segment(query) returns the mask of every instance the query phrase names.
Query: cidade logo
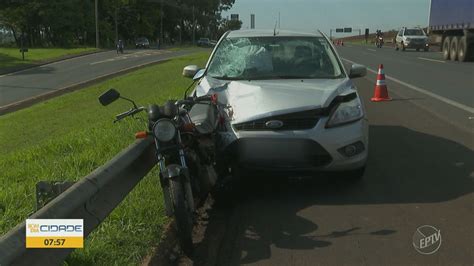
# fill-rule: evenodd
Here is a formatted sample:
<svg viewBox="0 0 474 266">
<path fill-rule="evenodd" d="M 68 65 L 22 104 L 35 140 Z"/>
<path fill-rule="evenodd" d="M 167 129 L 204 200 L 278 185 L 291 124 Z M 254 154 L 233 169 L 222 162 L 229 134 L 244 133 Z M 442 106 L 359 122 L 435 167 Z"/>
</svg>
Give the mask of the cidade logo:
<svg viewBox="0 0 474 266">
<path fill-rule="evenodd" d="M 439 230 L 433 226 L 429 225 L 424 225 L 419 227 L 418 227 L 413 236 L 413 246 L 420 254 L 429 255 L 434 253 L 440 248 L 442 240 L 440 230 Z"/>
</svg>

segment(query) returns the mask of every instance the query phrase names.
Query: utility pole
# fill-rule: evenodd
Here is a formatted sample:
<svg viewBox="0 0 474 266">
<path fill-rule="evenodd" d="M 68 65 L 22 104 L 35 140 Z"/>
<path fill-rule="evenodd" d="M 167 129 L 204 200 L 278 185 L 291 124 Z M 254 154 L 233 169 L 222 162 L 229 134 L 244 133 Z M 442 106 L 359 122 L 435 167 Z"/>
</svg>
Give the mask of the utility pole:
<svg viewBox="0 0 474 266">
<path fill-rule="evenodd" d="M 278 28 L 281 29 L 280 18 L 280 13 L 279 11 L 278 18 Z"/>
<path fill-rule="evenodd" d="M 158 46 L 162 46 L 161 45 L 163 42 L 163 18 L 164 14 L 163 5 L 163 0 L 161 0 L 161 10 L 160 14 L 161 12 L 160 21 L 160 37 Z"/>
<path fill-rule="evenodd" d="M 195 7 L 193 3 L 192 14 L 193 24 L 192 39 L 192 43 L 195 44 L 195 25 L 196 27 L 195 23 L 196 25 L 195 20 Z"/>
<path fill-rule="evenodd" d="M 96 34 L 96 48 L 99 48 L 99 33 L 98 16 L 98 0 L 95 0 L 95 18 Z"/>
<path fill-rule="evenodd" d="M 119 43 L 118 42 L 118 37 L 119 39 L 118 34 L 118 7 L 116 7 L 115 12 L 115 33 L 116 37 L 115 40 L 115 44 Z"/>
</svg>

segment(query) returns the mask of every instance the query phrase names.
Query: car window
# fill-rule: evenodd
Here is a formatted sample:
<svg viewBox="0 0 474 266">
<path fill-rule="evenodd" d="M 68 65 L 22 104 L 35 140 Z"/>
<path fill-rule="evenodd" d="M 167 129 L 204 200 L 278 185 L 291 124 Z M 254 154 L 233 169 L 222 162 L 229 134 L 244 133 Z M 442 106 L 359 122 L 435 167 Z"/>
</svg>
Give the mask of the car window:
<svg viewBox="0 0 474 266">
<path fill-rule="evenodd" d="M 420 29 L 408 29 L 405 31 L 405 35 L 410 36 L 424 36 L 424 32 Z"/>
<path fill-rule="evenodd" d="M 208 75 L 216 78 L 227 79 L 254 79 L 305 78 L 338 78 L 343 77 L 343 73 L 337 59 L 328 42 L 323 37 L 281 37 L 250 37 L 228 38 L 224 39 L 216 50 L 208 68 Z"/>
</svg>

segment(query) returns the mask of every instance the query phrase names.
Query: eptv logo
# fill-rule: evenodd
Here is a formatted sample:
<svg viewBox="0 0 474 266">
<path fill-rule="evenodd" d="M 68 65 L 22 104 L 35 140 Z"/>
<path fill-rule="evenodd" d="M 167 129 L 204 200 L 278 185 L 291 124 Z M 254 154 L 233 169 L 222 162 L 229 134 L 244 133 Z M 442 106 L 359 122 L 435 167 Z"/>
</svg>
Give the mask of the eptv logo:
<svg viewBox="0 0 474 266">
<path fill-rule="evenodd" d="M 441 238 L 440 230 L 432 226 L 428 225 L 424 225 L 417 228 L 413 237 L 413 245 L 418 252 L 425 255 L 433 254 L 440 248 L 442 239 Z"/>
</svg>

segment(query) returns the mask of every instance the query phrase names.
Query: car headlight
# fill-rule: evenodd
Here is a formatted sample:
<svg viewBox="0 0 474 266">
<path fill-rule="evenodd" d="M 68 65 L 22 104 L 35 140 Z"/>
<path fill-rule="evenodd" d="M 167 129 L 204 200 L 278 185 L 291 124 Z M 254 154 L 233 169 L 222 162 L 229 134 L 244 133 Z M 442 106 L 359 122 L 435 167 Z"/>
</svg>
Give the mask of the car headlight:
<svg viewBox="0 0 474 266">
<path fill-rule="evenodd" d="M 154 124 L 153 131 L 155 137 L 161 142 L 167 142 L 171 141 L 174 137 L 177 131 L 175 126 L 173 122 L 169 119 L 160 119 Z"/>
<path fill-rule="evenodd" d="M 363 113 L 362 105 L 359 96 L 349 101 L 340 103 L 332 113 L 329 118 L 328 123 L 327 121 L 326 127 L 333 127 L 337 126 L 356 121 L 362 118 L 364 114 Z"/>
</svg>

